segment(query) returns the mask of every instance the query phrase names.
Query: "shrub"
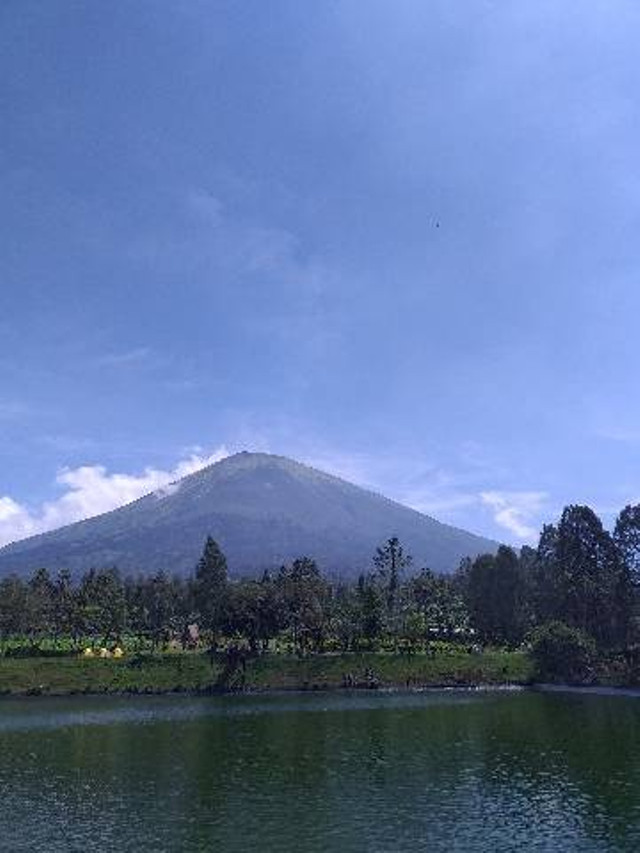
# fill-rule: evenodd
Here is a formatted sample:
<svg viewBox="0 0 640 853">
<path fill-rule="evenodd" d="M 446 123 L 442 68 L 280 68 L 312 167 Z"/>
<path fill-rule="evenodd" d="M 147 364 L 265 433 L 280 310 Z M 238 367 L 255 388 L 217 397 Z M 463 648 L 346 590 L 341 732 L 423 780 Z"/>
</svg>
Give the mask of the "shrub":
<svg viewBox="0 0 640 853">
<path fill-rule="evenodd" d="M 7 658 L 37 658 L 41 657 L 52 658 L 58 658 L 71 657 L 76 653 L 72 650 L 46 647 L 35 645 L 14 646 L 6 649 L 3 655 Z"/>
<path fill-rule="evenodd" d="M 607 660 L 607 674 L 613 682 L 623 684 L 626 686 L 637 687 L 640 685 L 640 647 L 637 643 L 628 646 L 621 652 Z"/>
<path fill-rule="evenodd" d="M 544 680 L 578 682 L 584 683 L 593 680 L 596 657 L 596 649 L 594 641 L 585 632 L 554 620 L 539 627 L 530 635 L 531 654 L 534 660 L 538 677 Z"/>
</svg>

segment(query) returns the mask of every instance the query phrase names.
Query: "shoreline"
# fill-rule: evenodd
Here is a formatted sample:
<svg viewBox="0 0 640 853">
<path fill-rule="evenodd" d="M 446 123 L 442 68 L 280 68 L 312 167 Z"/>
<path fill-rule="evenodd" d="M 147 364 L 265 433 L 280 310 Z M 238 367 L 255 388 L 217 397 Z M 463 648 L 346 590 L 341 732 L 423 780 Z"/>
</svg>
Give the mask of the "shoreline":
<svg viewBox="0 0 640 853">
<path fill-rule="evenodd" d="M 245 697 L 321 694 L 372 695 L 384 696 L 395 695 L 416 695 L 434 693 L 517 693 L 530 692 L 593 696 L 609 698 L 631 698 L 640 699 L 640 688 L 619 686 L 555 684 L 533 682 L 524 684 L 506 683 L 470 683 L 466 684 L 436 683 L 421 686 L 389 685 L 378 688 L 354 688 L 337 686 L 244 688 L 246 689 L 190 689 L 98 691 L 44 692 L 16 692 L 0 694 L 0 706 L 16 700 L 105 699 L 200 698 Z"/>
<path fill-rule="evenodd" d="M 99 696 L 212 696 L 301 692 L 341 692 L 414 693 L 451 690 L 488 691 L 513 691 L 527 689 L 537 691 L 609 696 L 640 696 L 640 687 L 608 684 L 551 683 L 536 681 L 532 663 L 526 653 L 494 649 L 477 656 L 451 650 L 432 655 L 397 655 L 387 652 L 359 652 L 319 654 L 303 658 L 282 654 L 266 654 L 231 665 L 222 658 L 213 661 L 205 652 L 140 654 L 120 659 L 84 659 L 77 657 L 0 658 L 0 698 Z"/>
<path fill-rule="evenodd" d="M 499 693 L 520 692 L 537 689 L 535 684 L 506 683 L 438 683 L 416 686 L 408 686 L 400 684 L 381 687 L 345 687 L 341 685 L 274 687 L 257 688 L 253 687 L 233 689 L 229 688 L 142 690 L 99 691 L 41 692 L 0 692 L 0 704 L 4 701 L 31 699 L 95 698 L 144 698 L 177 697 L 193 698 L 303 694 L 326 694 L 377 695 L 381 696 L 399 694 L 413 695 L 432 692 L 494 692 Z"/>
<path fill-rule="evenodd" d="M 533 682 L 528 686 L 531 690 L 543 693 L 567 693 L 577 695 L 594 695 L 616 697 L 624 696 L 630 698 L 640 698 L 640 687 L 636 687 L 621 685 L 592 684 L 588 685 L 580 684 L 558 684 L 542 682 Z"/>
<path fill-rule="evenodd" d="M 244 696 L 298 693 L 305 694 L 321 693 L 370 694 L 384 695 L 401 693 L 416 694 L 434 691 L 518 692 L 523 690 L 538 689 L 542 692 L 553 692 L 533 683 L 493 682 L 434 682 L 426 684 L 412 685 L 390 683 L 377 687 L 362 686 L 357 687 L 326 683 L 309 685 L 267 686 L 261 687 L 251 686 L 234 688 L 213 686 L 200 688 L 187 687 L 114 689 L 54 690 L 46 688 L 30 688 L 24 691 L 0 691 L 0 700 L 40 698 L 113 697 L 127 698 L 172 696 L 183 697 Z"/>
<path fill-rule="evenodd" d="M 454 649 L 434 655 L 396 655 L 385 652 L 360 652 L 320 654 L 302 658 L 281 654 L 267 654 L 230 664 L 223 658 L 216 660 L 203 653 L 168 653 L 137 655 L 120 659 L 98 659 L 37 657 L 33 658 L 0 658 L 0 696 L 147 695 L 181 694 L 204 695 L 297 690 L 307 692 L 323 690 L 405 690 L 500 687 L 529 684 L 533 674 L 530 660 L 521 652 L 492 650 L 476 657 Z"/>
</svg>

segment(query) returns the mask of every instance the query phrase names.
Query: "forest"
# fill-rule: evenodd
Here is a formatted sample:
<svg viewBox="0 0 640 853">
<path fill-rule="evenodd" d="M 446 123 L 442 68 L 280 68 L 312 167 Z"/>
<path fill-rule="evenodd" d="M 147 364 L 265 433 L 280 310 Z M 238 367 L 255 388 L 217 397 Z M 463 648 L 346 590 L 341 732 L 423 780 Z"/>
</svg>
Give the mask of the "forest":
<svg viewBox="0 0 640 853">
<path fill-rule="evenodd" d="M 544 526 L 537 547 L 500 547 L 496 553 L 465 560 L 451 575 L 436 574 L 427 567 L 416 567 L 402 543 L 392 536 L 377 548 L 368 567 L 351 583 L 320 569 L 312 558 L 304 555 L 276 571 L 266 571 L 258 578 L 229 580 L 226 558 L 217 543 L 209 537 L 191 577 L 183 578 L 160 572 L 148 577 L 121 576 L 116 567 L 104 570 L 89 569 L 76 581 L 64 570 L 53 576 L 44 566 L 26 580 L 11 575 L 0 580 L 0 653 L 6 657 L 77 654 L 92 648 L 159 651 L 170 649 L 231 650 L 250 655 L 278 652 L 305 656 L 329 652 L 383 651 L 412 654 L 428 652 L 435 642 L 444 640 L 474 649 L 493 647 L 533 649 L 550 673 L 580 678 L 598 655 L 617 655 L 635 663 L 639 635 L 638 604 L 640 592 L 640 505 L 624 507 L 610 533 L 588 506 L 566 506 L 557 523 Z"/>
</svg>

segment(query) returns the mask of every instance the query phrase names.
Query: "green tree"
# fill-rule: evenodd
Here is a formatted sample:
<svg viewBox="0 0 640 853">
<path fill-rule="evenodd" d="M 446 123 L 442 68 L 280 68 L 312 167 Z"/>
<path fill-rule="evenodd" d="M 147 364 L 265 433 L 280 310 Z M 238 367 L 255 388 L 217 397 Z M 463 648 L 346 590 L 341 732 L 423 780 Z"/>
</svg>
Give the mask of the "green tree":
<svg viewBox="0 0 640 853">
<path fill-rule="evenodd" d="M 437 594 L 436 587 L 437 584 L 436 577 L 430 569 L 424 568 L 416 577 L 412 578 L 409 584 L 409 594 L 414 606 L 421 617 L 419 624 L 422 628 L 423 639 L 428 640 L 430 635 L 430 631 L 433 626 L 434 618 L 434 609 Z"/>
<path fill-rule="evenodd" d="M 469 613 L 463 597 L 458 586 L 452 578 L 442 575 L 437 575 L 435 579 L 434 594 L 430 617 L 429 626 L 434 628 L 437 635 L 449 638 L 460 635 L 466 635 L 469 631 Z"/>
<path fill-rule="evenodd" d="M 4 641 L 12 635 L 23 635 L 27 632 L 28 618 L 28 591 L 24 582 L 18 576 L 10 576 L 0 580 L 0 638 Z"/>
<path fill-rule="evenodd" d="M 538 678 L 553 681 L 580 682 L 591 681 L 593 677 L 593 669 L 596 659 L 596 648 L 593 639 L 584 632 L 558 621 L 553 621 L 537 627 L 531 635 L 531 653 L 536 666 Z"/>
<path fill-rule="evenodd" d="M 251 580 L 241 581 L 234 585 L 231 591 L 229 603 L 229 625 L 230 631 L 247 640 L 252 651 L 257 652 L 261 641 L 267 632 L 263 619 L 263 601 L 265 592 L 262 582 Z"/>
<path fill-rule="evenodd" d="M 260 613 L 260 636 L 263 648 L 267 648 L 270 641 L 277 636 L 282 629 L 284 616 L 278 581 L 272 577 L 271 573 L 265 571 L 260 581 L 261 591 L 259 603 Z"/>
<path fill-rule="evenodd" d="M 212 646 L 216 646 L 219 636 L 226 624 L 228 613 L 229 593 L 228 572 L 226 558 L 216 541 L 209 535 L 204 546 L 203 552 L 196 569 L 194 584 L 194 599 L 196 610 L 199 616 L 201 627 L 210 634 Z"/>
<path fill-rule="evenodd" d="M 53 625 L 53 583 L 47 568 L 41 568 L 35 571 L 28 584 L 27 597 L 27 630 L 32 637 L 49 635 L 52 631 Z"/>
<path fill-rule="evenodd" d="M 627 642 L 632 605 L 630 573 L 613 538 L 603 527 L 599 518 L 588 506 L 572 505 L 565 508 L 557 525 L 543 528 L 534 569 L 537 619 L 539 623 L 551 620 L 559 620 L 592 636 L 601 645 L 609 646 Z"/>
<path fill-rule="evenodd" d="M 627 505 L 620 513 L 616 521 L 613 535 L 615 543 L 636 587 L 640 587 L 640 504 Z"/>
<path fill-rule="evenodd" d="M 548 524 L 543 526 L 535 556 L 531 565 L 531 576 L 532 602 L 534 614 L 534 622 L 541 624 L 555 619 L 564 611 L 564 602 L 566 595 L 565 585 L 558 566 L 558 531 L 556 525 Z"/>
<path fill-rule="evenodd" d="M 314 560 L 307 557 L 299 557 L 289 567 L 283 566 L 278 577 L 278 585 L 282 599 L 284 623 L 290 632 L 294 647 L 299 654 L 304 654 L 311 648 L 320 649 L 328 626 L 328 604 L 329 589 Z"/>
<path fill-rule="evenodd" d="M 464 566 L 464 574 L 459 573 L 454 577 L 436 574 L 425 568 L 415 577 L 411 579 L 408 585 L 409 597 L 420 616 L 424 639 L 428 640 L 434 636 L 449 638 L 455 635 L 468 633 L 469 627 L 469 618 L 463 595 L 467 582 L 468 572 L 472 564 L 469 560 L 469 566 Z"/>
<path fill-rule="evenodd" d="M 61 570 L 51 588 L 52 600 L 52 628 L 54 639 L 61 637 L 70 637 L 76 641 L 81 631 L 80 611 L 77 593 L 73 585 L 71 576 L 68 570 Z"/>
<path fill-rule="evenodd" d="M 126 624 L 126 600 L 124 587 L 117 568 L 102 570 L 91 569 L 83 576 L 78 595 L 78 600 L 82 615 L 83 631 L 91 636 L 100 638 L 106 643 L 119 639 Z"/>
<path fill-rule="evenodd" d="M 373 560 L 374 570 L 382 586 L 384 595 L 387 623 L 390 632 L 396 639 L 400 628 L 400 592 L 402 576 L 405 570 L 409 568 L 412 562 L 411 556 L 406 553 L 398 538 L 394 536 L 390 538 L 381 546 L 377 548 Z"/>
<path fill-rule="evenodd" d="M 371 649 L 376 647 L 382 635 L 384 627 L 384 603 L 383 596 L 378 585 L 373 577 L 361 575 L 358 580 L 357 591 L 357 634 L 367 645 Z"/>
<path fill-rule="evenodd" d="M 161 570 L 154 574 L 146 583 L 146 609 L 148 630 L 154 646 L 167 644 L 172 636 L 178 632 L 177 616 L 178 604 L 175 593 L 175 586 L 165 572 Z"/>
<path fill-rule="evenodd" d="M 479 556 L 472 564 L 466 579 L 466 596 L 472 624 L 483 641 L 513 644 L 517 643 L 523 638 L 525 627 L 525 585 L 517 554 L 510 548 L 501 545 L 496 555 L 488 554 Z"/>
<path fill-rule="evenodd" d="M 341 583 L 333 589 L 330 599 L 330 634 L 336 641 L 341 649 L 346 652 L 354 649 L 359 639 L 358 610 L 358 601 L 353 587 L 346 583 Z"/>
</svg>

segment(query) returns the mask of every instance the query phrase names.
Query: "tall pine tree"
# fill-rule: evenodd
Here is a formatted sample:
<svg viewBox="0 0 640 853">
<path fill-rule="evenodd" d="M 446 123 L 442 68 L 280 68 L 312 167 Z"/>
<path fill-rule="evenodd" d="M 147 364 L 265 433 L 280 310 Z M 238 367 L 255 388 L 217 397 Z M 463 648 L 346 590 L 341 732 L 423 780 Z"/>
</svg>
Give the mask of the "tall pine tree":
<svg viewBox="0 0 640 853">
<path fill-rule="evenodd" d="M 226 558 L 216 541 L 209 535 L 204 546 L 203 552 L 196 569 L 194 588 L 195 605 L 199 616 L 201 628 L 210 634 L 214 646 L 218 637 L 224 627 L 227 613 L 228 597 L 228 575 Z"/>
<path fill-rule="evenodd" d="M 620 553 L 630 573 L 633 582 L 636 587 L 640 586 L 640 504 L 628 505 L 620 512 L 615 525 L 614 539 Z"/>
<path fill-rule="evenodd" d="M 382 546 L 377 548 L 372 561 L 377 575 L 381 582 L 384 592 L 388 625 L 392 634 L 396 636 L 399 629 L 399 596 L 402 573 L 412 564 L 412 557 L 406 553 L 398 538 L 394 536 L 388 539 Z"/>
</svg>

